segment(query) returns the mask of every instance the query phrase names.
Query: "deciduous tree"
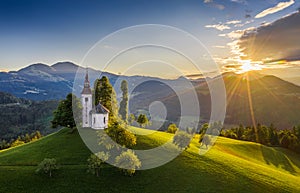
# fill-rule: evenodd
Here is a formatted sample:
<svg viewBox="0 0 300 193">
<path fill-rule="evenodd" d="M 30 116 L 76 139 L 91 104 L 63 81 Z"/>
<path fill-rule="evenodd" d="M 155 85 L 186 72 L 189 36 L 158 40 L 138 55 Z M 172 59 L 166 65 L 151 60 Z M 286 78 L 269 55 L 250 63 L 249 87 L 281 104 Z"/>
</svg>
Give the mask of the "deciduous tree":
<svg viewBox="0 0 300 193">
<path fill-rule="evenodd" d="M 49 174 L 49 177 L 53 177 L 52 176 L 53 171 L 58 169 L 57 163 L 56 159 L 52 158 L 53 159 L 45 158 L 38 166 L 37 170 L 36 171 L 37 173 L 42 172 L 47 173 L 45 174 Z"/>
<path fill-rule="evenodd" d="M 149 121 L 146 115 L 144 114 L 140 114 L 137 119 L 137 123 L 139 123 L 140 127 L 144 127 L 149 124 Z"/>
<path fill-rule="evenodd" d="M 136 122 L 136 118 L 135 115 L 131 113 L 129 117 L 129 121 L 128 119 L 129 123 L 129 124 L 133 124 L 134 122 L 135 120 Z"/>
<path fill-rule="evenodd" d="M 104 76 L 100 79 L 97 79 L 95 82 L 95 105 L 98 105 L 99 102 L 110 111 L 109 116 L 109 122 L 111 122 L 117 119 L 118 117 L 118 107 L 115 90 L 114 89 L 109 80 L 106 76 Z"/>
<path fill-rule="evenodd" d="M 87 161 L 88 161 L 88 172 L 93 174 L 99 177 L 100 171 L 103 166 L 103 163 L 109 159 L 109 153 L 105 152 L 100 152 L 96 154 L 91 154 Z"/>
<path fill-rule="evenodd" d="M 168 133 L 172 133 L 175 134 L 176 133 L 178 129 L 176 125 L 177 124 L 172 123 L 174 124 L 170 124 L 167 130 Z"/>
<path fill-rule="evenodd" d="M 141 162 L 139 159 L 135 154 L 133 150 L 127 150 L 126 152 L 122 152 L 118 157 L 117 155 L 115 162 L 117 167 L 119 167 L 122 172 L 126 175 L 132 176 L 133 174 L 134 176 L 135 171 L 141 167 Z"/>
<path fill-rule="evenodd" d="M 183 131 L 178 131 L 173 138 L 173 143 L 180 149 L 185 149 L 190 146 L 189 145 L 191 141 L 192 137 L 193 136 Z"/>
<path fill-rule="evenodd" d="M 54 117 L 52 121 L 51 120 L 52 126 L 53 128 L 57 128 L 59 126 L 67 127 L 71 129 L 74 129 L 76 125 L 74 118 L 79 120 L 80 118 L 80 114 L 81 104 L 78 98 L 74 95 L 70 93 L 70 94 L 67 95 L 66 99 L 61 101 L 58 106 L 56 110 L 54 112 Z"/>
</svg>

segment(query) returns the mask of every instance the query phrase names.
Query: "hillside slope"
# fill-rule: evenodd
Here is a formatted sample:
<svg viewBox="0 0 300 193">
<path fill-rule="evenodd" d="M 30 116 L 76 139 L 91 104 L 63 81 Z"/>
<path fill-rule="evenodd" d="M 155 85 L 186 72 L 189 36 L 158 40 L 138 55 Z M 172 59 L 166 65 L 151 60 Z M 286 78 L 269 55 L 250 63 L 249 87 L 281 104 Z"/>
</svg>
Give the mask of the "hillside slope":
<svg viewBox="0 0 300 193">
<path fill-rule="evenodd" d="M 107 165 L 103 170 L 99 178 L 86 173 L 86 160 L 89 155 L 89 150 L 87 149 L 77 133 L 69 134 L 67 130 L 62 130 L 57 133 L 53 134 L 38 141 L 4 151 L 0 151 L 0 173 L 6 175 L 0 175 L 0 192 L 97 192 L 217 192 L 300 192 L 300 187 L 296 184 L 300 184 L 300 156 L 289 151 L 279 148 L 273 148 L 253 143 L 234 140 L 219 137 L 215 145 L 209 152 L 202 156 L 198 155 L 200 145 L 197 142 L 197 136 L 193 141 L 190 148 L 171 162 L 158 168 L 144 171 L 138 171 L 134 177 L 128 177 L 122 176 L 116 168 Z M 61 165 L 61 169 L 56 173 L 52 179 L 35 174 L 36 164 L 46 157 L 55 157 Z M 173 136 L 166 133 L 157 132 L 148 136 L 142 135 L 138 136 L 138 148 L 148 148 L 164 142 L 168 138 Z"/>
<path fill-rule="evenodd" d="M 19 98 L 7 93 L 0 92 L 0 141 L 5 140 L 9 143 L 11 139 L 15 139 L 19 136 L 32 133 L 38 130 L 44 135 L 57 131 L 56 129 L 51 128 L 51 124 L 50 120 L 52 119 L 53 111 L 58 107 L 58 101 L 33 101 L 26 99 Z"/>
</svg>

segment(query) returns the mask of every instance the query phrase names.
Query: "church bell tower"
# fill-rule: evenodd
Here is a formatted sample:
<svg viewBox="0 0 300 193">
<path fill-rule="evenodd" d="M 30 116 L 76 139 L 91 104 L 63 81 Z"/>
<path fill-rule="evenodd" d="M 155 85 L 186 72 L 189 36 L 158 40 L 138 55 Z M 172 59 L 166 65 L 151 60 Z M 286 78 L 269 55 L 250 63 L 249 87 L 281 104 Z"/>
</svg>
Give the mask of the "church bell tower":
<svg viewBox="0 0 300 193">
<path fill-rule="evenodd" d="M 92 91 L 91 91 L 89 79 L 88 75 L 88 71 L 87 69 L 86 73 L 84 85 L 84 87 L 81 93 L 81 97 L 82 109 L 82 127 L 84 128 L 91 127 L 91 120 L 90 113 L 92 109 Z"/>
</svg>

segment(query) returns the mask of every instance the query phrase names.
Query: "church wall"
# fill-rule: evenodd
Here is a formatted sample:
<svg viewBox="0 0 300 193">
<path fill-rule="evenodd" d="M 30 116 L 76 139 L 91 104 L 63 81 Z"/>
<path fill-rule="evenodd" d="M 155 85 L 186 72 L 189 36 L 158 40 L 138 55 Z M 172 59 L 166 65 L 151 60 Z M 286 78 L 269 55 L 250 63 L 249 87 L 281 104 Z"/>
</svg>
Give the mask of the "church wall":
<svg viewBox="0 0 300 193">
<path fill-rule="evenodd" d="M 95 129 L 103 129 L 107 128 L 108 124 L 108 114 L 92 114 L 92 128 Z"/>
</svg>

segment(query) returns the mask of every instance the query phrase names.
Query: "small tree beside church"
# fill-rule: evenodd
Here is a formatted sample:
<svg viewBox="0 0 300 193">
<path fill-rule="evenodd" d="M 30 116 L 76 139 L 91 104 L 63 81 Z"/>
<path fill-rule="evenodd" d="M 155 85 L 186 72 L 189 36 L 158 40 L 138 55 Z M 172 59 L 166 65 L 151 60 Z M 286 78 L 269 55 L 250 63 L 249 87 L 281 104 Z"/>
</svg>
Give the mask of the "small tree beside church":
<svg viewBox="0 0 300 193">
<path fill-rule="evenodd" d="M 113 122 L 110 127 L 109 127 L 103 132 L 104 131 L 99 131 L 98 133 L 99 141 L 99 145 L 100 145 L 106 148 L 104 149 L 110 150 L 116 147 L 115 146 L 114 142 L 115 143 L 119 144 L 120 146 L 124 146 L 128 148 L 131 148 L 135 146 L 136 144 L 136 140 L 137 140 L 135 135 L 126 129 L 126 125 L 125 124 L 121 124 L 117 122 Z M 108 139 L 110 138 L 111 140 Z"/>
<path fill-rule="evenodd" d="M 104 76 L 100 79 L 97 79 L 95 82 L 95 105 L 99 105 L 99 101 L 103 106 L 109 110 L 109 123 L 117 119 L 118 117 L 118 106 L 116 98 L 116 94 L 114 89 L 106 76 Z"/>
<path fill-rule="evenodd" d="M 57 128 L 59 126 L 67 127 L 68 128 L 73 129 L 77 126 L 76 125 L 74 118 L 79 119 L 79 114 L 81 106 L 81 104 L 78 98 L 74 95 L 70 93 L 71 94 L 68 94 L 65 100 L 60 101 L 60 102 L 57 108 L 54 112 L 54 117 L 52 121 L 51 120 L 52 126 L 53 128 Z M 75 104 L 73 105 L 72 106 L 72 101 Z M 74 113 L 73 110 L 73 106 L 74 108 Z M 74 116 L 75 114 L 75 118 Z"/>
</svg>

